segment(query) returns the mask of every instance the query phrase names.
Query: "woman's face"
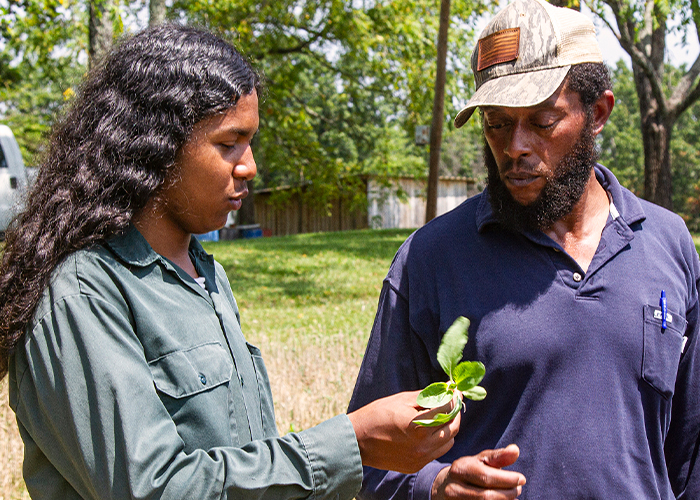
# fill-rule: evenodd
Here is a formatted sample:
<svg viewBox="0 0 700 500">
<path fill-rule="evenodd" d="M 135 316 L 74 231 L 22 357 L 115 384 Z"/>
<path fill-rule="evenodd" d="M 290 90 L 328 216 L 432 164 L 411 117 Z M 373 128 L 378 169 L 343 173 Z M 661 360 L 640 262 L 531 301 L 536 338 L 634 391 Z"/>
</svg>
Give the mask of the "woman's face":
<svg viewBox="0 0 700 500">
<path fill-rule="evenodd" d="M 250 143 L 259 126 L 257 92 L 253 93 L 240 97 L 235 107 L 222 114 L 207 118 L 196 124 L 190 137 L 178 153 L 172 179 L 159 197 L 165 206 L 163 216 L 179 229 L 187 233 L 202 234 L 225 226 L 229 212 L 240 209 L 243 199 L 249 193 L 245 182 L 253 179 L 257 171 Z"/>
</svg>

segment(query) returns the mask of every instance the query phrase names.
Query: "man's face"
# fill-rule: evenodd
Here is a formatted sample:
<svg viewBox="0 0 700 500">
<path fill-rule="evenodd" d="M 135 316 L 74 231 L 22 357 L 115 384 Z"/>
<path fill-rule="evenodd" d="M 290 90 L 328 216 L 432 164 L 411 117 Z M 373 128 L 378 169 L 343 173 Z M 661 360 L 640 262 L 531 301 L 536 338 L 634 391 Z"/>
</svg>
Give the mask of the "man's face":
<svg viewBox="0 0 700 500">
<path fill-rule="evenodd" d="M 592 167 L 597 159 L 595 148 L 595 135 L 592 121 L 587 115 L 577 94 L 563 87 L 543 103 L 527 108 L 488 107 L 482 108 L 484 135 L 487 143 L 485 147 L 485 159 L 488 172 L 488 186 L 494 212 L 501 222 L 515 229 L 545 229 L 570 212 L 581 197 L 592 174 Z"/>
</svg>

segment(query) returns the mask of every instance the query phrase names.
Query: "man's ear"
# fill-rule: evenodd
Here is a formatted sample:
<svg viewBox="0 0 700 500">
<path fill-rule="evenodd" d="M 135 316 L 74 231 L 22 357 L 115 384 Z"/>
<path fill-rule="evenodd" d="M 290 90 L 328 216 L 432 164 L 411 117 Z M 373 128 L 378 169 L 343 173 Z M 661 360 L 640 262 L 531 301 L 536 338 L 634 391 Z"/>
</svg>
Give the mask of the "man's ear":
<svg viewBox="0 0 700 500">
<path fill-rule="evenodd" d="M 603 93 L 593 105 L 593 122 L 594 124 L 593 131 L 596 136 L 601 132 L 613 109 L 615 101 L 614 95 L 611 90 L 605 90 Z"/>
</svg>

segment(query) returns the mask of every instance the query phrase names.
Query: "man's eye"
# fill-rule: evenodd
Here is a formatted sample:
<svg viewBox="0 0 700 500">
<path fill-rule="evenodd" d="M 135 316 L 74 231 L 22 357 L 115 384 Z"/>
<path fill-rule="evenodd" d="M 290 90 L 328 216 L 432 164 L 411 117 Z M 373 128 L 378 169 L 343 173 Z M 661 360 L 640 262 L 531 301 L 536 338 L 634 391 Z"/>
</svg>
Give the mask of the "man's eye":
<svg viewBox="0 0 700 500">
<path fill-rule="evenodd" d="M 557 124 L 558 120 L 549 118 L 551 119 L 540 119 L 533 122 L 533 125 L 538 128 L 545 130 L 553 128 L 556 124 Z"/>
<path fill-rule="evenodd" d="M 499 122 L 495 122 L 491 123 L 490 122 L 486 122 L 487 127 L 490 129 L 494 130 L 499 129 L 504 127 L 504 124 Z"/>
</svg>

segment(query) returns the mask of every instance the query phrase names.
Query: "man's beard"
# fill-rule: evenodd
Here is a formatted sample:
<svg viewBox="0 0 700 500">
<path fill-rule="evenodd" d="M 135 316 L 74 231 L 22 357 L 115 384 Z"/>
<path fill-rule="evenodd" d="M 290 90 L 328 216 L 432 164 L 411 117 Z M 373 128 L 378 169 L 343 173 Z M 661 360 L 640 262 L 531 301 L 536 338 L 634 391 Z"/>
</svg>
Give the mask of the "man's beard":
<svg viewBox="0 0 700 500">
<path fill-rule="evenodd" d="M 488 144 L 484 140 L 484 158 L 488 173 L 488 190 L 492 209 L 499 222 L 509 228 L 517 231 L 530 230 L 544 230 L 552 226 L 556 221 L 569 214 L 581 198 L 585 190 L 591 174 L 591 169 L 598 159 L 592 121 L 588 119 L 577 141 L 555 167 L 553 176 L 549 178 L 536 200 L 525 206 L 515 200 L 500 177 L 496 160 Z"/>
</svg>

